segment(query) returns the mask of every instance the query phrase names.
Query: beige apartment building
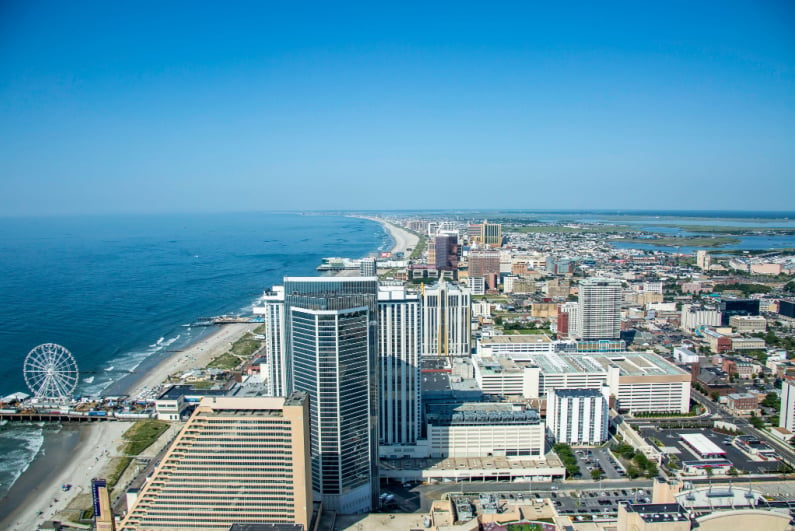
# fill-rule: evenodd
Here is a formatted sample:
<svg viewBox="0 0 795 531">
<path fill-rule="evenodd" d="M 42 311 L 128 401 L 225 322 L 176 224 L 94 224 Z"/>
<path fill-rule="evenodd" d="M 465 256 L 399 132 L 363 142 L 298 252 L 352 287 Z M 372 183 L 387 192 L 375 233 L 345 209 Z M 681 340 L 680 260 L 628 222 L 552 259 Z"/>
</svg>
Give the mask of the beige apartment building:
<svg viewBox="0 0 795 531">
<path fill-rule="evenodd" d="M 313 504 L 310 454 L 309 399 L 305 392 L 294 392 L 288 398 L 234 397 L 214 397 L 204 398 L 171 446 L 153 476 L 145 485 L 120 526 L 121 530 L 140 531 L 201 529 L 227 531 L 233 523 L 299 523 L 309 530 Z"/>
<path fill-rule="evenodd" d="M 741 333 L 766 332 L 766 319 L 761 316 L 751 316 L 735 315 L 730 317 L 729 324 L 736 332 Z"/>
</svg>

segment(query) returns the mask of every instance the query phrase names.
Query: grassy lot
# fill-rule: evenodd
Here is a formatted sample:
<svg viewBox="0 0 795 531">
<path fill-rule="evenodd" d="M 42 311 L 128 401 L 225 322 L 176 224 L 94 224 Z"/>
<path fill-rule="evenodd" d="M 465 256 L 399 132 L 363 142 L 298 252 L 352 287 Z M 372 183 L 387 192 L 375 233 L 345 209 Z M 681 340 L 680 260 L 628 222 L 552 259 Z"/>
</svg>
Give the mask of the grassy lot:
<svg viewBox="0 0 795 531">
<path fill-rule="evenodd" d="M 259 340 L 254 339 L 252 334 L 248 333 L 238 340 L 232 345 L 231 352 L 235 355 L 241 358 L 248 359 L 263 343 Z"/>
<path fill-rule="evenodd" d="M 224 370 L 233 370 L 244 361 L 239 357 L 229 352 L 217 357 L 210 362 L 206 367 L 209 368 Z"/>
<path fill-rule="evenodd" d="M 419 235 L 419 240 L 409 256 L 408 259 L 412 260 L 417 259 L 421 257 L 426 245 L 426 240 L 427 238 L 423 235 Z"/>
<path fill-rule="evenodd" d="M 576 234 L 599 233 L 613 233 L 642 232 L 636 227 L 632 227 L 620 225 L 599 225 L 576 227 L 568 227 L 557 225 L 542 225 L 536 226 L 511 227 L 508 231 L 523 233 L 563 233 Z"/>
<path fill-rule="evenodd" d="M 134 456 L 138 455 L 155 442 L 168 428 L 169 424 L 166 422 L 158 420 L 145 420 L 137 422 L 125 432 L 122 436 L 125 442 L 122 452 L 125 455 L 121 457 L 116 457 L 111 460 L 112 471 L 107 479 L 109 488 L 113 487 L 130 464 Z"/>
<path fill-rule="evenodd" d="M 694 236 L 692 237 L 672 237 L 650 238 L 626 238 L 618 241 L 637 244 L 647 244 L 666 247 L 688 246 L 697 247 L 717 247 L 739 243 L 740 239 L 729 237 L 704 237 Z"/>
<path fill-rule="evenodd" d="M 136 422 L 122 437 L 127 441 L 124 453 L 128 455 L 138 455 L 156 441 L 168 428 L 169 423 L 155 419 Z"/>
<path fill-rule="evenodd" d="M 509 297 L 502 295 L 493 295 L 472 295 L 471 299 L 474 301 L 486 301 L 492 303 L 505 303 L 509 302 Z"/>
<path fill-rule="evenodd" d="M 779 234 L 788 235 L 795 234 L 795 228 L 789 227 L 768 227 L 764 226 L 750 227 L 713 226 L 706 225 L 672 225 L 685 231 L 693 233 L 720 234 L 744 235 L 761 232 L 769 234 Z"/>
</svg>

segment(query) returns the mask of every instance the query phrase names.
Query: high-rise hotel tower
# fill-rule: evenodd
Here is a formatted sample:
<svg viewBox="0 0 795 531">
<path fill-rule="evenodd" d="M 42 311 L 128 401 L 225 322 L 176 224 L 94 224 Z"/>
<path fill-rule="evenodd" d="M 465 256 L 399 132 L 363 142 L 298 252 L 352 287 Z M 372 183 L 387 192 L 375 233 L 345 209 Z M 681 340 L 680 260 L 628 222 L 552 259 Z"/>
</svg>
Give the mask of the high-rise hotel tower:
<svg viewBox="0 0 795 531">
<path fill-rule="evenodd" d="M 226 531 L 235 523 L 301 524 L 309 530 L 313 504 L 309 441 L 309 399 L 306 393 L 293 393 L 288 398 L 236 397 L 208 397 L 203 399 L 171 446 L 120 525 L 120 530 L 133 531 L 173 529 L 182 530 L 196 529 Z"/>
<path fill-rule="evenodd" d="M 376 277 L 285 277 L 284 282 L 284 324 L 283 335 L 288 391 L 305 391 L 310 397 L 311 449 L 313 486 L 325 509 L 347 514 L 370 511 L 378 499 L 377 457 L 378 453 L 377 396 L 378 363 L 377 358 L 377 296 L 378 282 Z"/>
<path fill-rule="evenodd" d="M 419 361 L 421 350 L 421 319 L 419 294 L 408 291 L 401 285 L 383 285 L 378 288 L 378 319 L 379 327 L 378 344 L 380 381 L 379 390 L 379 443 L 386 445 L 407 445 L 414 444 L 420 435 L 421 422 L 420 373 Z"/>
<path fill-rule="evenodd" d="M 430 287 L 424 287 L 422 294 L 422 311 L 423 315 L 422 324 L 422 354 L 429 356 L 470 356 L 471 316 L 471 292 L 468 288 L 442 281 L 438 284 Z"/>
</svg>

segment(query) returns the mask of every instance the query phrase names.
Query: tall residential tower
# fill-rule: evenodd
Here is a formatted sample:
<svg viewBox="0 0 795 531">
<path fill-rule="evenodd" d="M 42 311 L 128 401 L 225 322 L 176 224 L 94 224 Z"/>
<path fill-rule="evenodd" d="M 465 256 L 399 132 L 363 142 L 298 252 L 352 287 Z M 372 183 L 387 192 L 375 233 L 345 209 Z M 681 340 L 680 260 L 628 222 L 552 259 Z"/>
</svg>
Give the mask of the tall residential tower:
<svg viewBox="0 0 795 531">
<path fill-rule="evenodd" d="M 620 280 L 605 278 L 590 278 L 579 281 L 579 308 L 577 332 L 580 339 L 590 340 L 607 339 L 618 339 L 620 335 L 620 310 L 622 299 L 622 284 Z"/>
</svg>

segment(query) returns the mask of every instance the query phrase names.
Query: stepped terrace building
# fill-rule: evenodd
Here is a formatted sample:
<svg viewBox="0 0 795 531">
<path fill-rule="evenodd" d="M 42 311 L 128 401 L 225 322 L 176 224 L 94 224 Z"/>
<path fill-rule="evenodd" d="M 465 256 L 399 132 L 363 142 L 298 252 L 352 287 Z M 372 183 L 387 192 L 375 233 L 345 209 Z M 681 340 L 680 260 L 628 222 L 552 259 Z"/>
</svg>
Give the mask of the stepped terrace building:
<svg viewBox="0 0 795 531">
<path fill-rule="evenodd" d="M 120 529 L 129 531 L 162 530 L 211 530 L 226 531 L 235 523 L 255 522 L 277 524 L 298 524 L 309 530 L 313 504 L 309 428 L 309 399 L 306 393 L 296 392 L 285 398 L 250 398 L 214 397 L 204 398 L 172 445 L 120 525 Z"/>
<path fill-rule="evenodd" d="M 615 400 L 615 408 L 635 412 L 672 412 L 685 413 L 689 410 L 690 390 L 690 374 L 650 352 L 625 352 L 558 353 L 522 353 L 515 357 L 505 356 L 488 357 L 477 355 L 472 356 L 476 382 L 485 394 L 502 395 L 519 395 L 525 398 L 535 398 L 546 397 L 551 389 L 599 389 L 604 385 L 609 386 L 611 398 Z"/>
</svg>

